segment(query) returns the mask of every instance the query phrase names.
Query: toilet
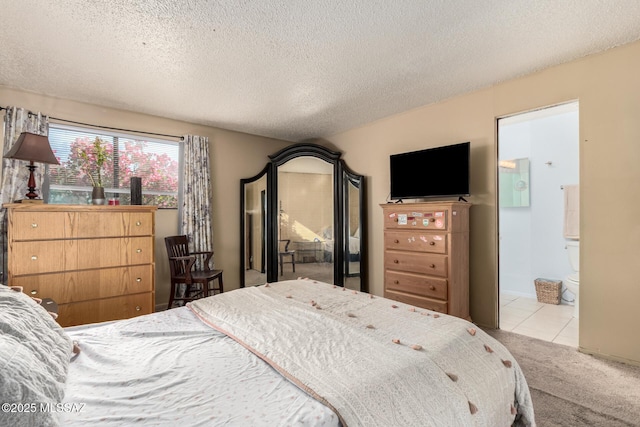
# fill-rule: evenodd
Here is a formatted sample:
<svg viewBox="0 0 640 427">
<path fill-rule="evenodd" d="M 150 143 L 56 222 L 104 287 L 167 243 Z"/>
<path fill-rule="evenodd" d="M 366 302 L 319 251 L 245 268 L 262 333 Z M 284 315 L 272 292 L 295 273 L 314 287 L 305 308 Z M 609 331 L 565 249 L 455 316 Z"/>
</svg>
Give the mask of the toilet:
<svg viewBox="0 0 640 427">
<path fill-rule="evenodd" d="M 566 247 L 569 260 L 571 267 L 574 272 L 568 275 L 565 279 L 565 284 L 568 290 L 573 293 L 575 297 L 574 302 L 574 317 L 579 318 L 579 240 L 570 240 L 566 242 Z"/>
</svg>

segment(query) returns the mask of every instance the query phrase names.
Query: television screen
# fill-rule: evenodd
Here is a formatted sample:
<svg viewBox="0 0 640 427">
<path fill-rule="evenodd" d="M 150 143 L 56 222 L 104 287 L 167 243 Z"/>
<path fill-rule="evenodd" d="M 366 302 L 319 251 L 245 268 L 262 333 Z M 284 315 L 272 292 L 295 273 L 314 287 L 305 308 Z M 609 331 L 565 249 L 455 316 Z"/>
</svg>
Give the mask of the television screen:
<svg viewBox="0 0 640 427">
<path fill-rule="evenodd" d="M 391 199 L 440 197 L 449 196 L 469 196 L 470 141 L 457 144 L 398 154 L 390 155 L 390 161 Z"/>
</svg>

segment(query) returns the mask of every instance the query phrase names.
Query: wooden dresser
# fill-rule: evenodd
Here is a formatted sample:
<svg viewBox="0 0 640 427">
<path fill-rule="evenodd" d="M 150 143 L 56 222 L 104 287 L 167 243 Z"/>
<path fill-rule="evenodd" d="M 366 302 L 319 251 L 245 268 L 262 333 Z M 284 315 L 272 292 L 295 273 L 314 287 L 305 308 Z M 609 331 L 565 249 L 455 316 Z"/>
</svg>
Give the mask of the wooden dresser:
<svg viewBox="0 0 640 427">
<path fill-rule="evenodd" d="M 154 250 L 155 206 L 111 206 L 24 204 L 17 203 L 4 205 L 8 212 L 8 285 L 22 286 L 25 293 L 35 297 L 53 299 L 58 305 L 59 314 L 58 321 L 62 326 L 69 326 L 127 318 L 154 312 L 154 271 L 155 267 Z"/>
<path fill-rule="evenodd" d="M 391 299 L 470 320 L 469 311 L 469 214 L 470 204 L 461 202 L 429 202 L 427 203 L 395 204 L 381 204 L 384 215 L 384 296 Z"/>
</svg>

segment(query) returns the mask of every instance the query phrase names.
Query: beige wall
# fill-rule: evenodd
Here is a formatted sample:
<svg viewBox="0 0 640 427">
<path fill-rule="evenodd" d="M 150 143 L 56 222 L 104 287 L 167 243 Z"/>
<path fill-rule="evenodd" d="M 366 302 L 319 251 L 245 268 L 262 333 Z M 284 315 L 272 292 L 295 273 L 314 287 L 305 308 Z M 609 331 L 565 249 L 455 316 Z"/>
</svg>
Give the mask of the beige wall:
<svg viewBox="0 0 640 427">
<path fill-rule="evenodd" d="M 268 156 L 291 143 L 277 140 L 136 113 L 112 109 L 15 90 L 0 86 L 0 106 L 18 106 L 34 111 L 40 111 L 53 117 L 98 125 L 173 135 L 193 134 L 209 137 L 210 142 L 211 170 L 213 193 L 213 236 L 216 268 L 224 269 L 224 285 L 226 290 L 238 288 L 240 281 L 240 187 L 239 183 L 240 179 L 254 176 L 263 169 L 268 160 Z M 168 267 L 165 260 L 164 236 L 177 233 L 177 210 L 159 210 L 156 219 L 156 229 L 157 233 L 156 246 L 156 306 L 167 304 L 169 292 Z"/>
<path fill-rule="evenodd" d="M 640 264 L 637 260 L 640 249 L 640 199 L 637 188 L 640 177 L 640 43 L 635 43 L 470 94 L 410 111 L 328 138 L 344 155 L 347 164 L 354 170 L 367 176 L 367 195 L 369 215 L 369 286 L 373 293 L 381 295 L 383 290 L 382 214 L 379 204 L 384 203 L 389 192 L 389 154 L 471 140 L 471 250 L 471 313 L 474 321 L 481 325 L 493 327 L 497 325 L 497 293 L 496 118 L 502 116 L 577 99 L 580 103 L 581 242 L 580 291 L 581 305 L 579 345 L 582 350 L 611 358 L 640 364 L 640 309 Z"/>
</svg>

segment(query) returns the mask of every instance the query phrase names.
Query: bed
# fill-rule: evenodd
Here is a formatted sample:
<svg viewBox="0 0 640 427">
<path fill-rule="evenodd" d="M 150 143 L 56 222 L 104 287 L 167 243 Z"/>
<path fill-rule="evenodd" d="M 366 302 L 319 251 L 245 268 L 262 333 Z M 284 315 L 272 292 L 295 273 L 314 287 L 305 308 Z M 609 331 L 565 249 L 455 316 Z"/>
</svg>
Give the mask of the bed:
<svg viewBox="0 0 640 427">
<path fill-rule="evenodd" d="M 526 381 L 516 361 L 501 344 L 467 321 L 312 280 L 293 280 L 236 290 L 190 303 L 183 307 L 126 320 L 63 329 L 36 303 L 27 296 L 4 287 L 0 291 L 1 362 L 2 370 L 1 398 L 10 404 L 0 423 L 18 426 L 45 425 L 81 426 L 152 425 L 227 425 L 390 426 L 394 425 L 443 426 L 535 425 L 532 403 Z M 72 352 L 74 340 L 82 350 L 77 355 Z"/>
<path fill-rule="evenodd" d="M 355 232 L 348 237 L 347 247 L 348 251 L 344 253 L 349 262 L 356 262 L 360 261 L 360 250 L 361 246 L 360 231 L 358 227 Z M 326 227 L 321 231 L 322 239 L 322 249 L 324 253 L 324 259 L 329 262 L 333 262 L 333 255 L 335 244 L 331 231 L 331 227 Z"/>
</svg>

